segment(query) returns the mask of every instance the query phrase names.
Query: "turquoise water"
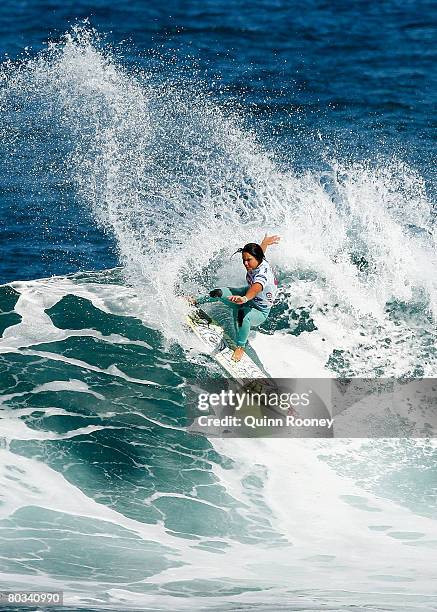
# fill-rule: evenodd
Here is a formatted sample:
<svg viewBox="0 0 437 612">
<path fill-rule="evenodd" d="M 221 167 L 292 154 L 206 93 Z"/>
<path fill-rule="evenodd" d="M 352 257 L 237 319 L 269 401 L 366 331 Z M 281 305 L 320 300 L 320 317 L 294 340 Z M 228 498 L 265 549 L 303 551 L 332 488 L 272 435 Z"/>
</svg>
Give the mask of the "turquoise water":
<svg viewBox="0 0 437 612">
<path fill-rule="evenodd" d="M 383 610 L 431 608 L 435 603 L 431 586 L 435 546 L 435 444 L 416 440 L 328 440 L 210 439 L 186 430 L 196 412 L 188 389 L 193 380 L 221 374 L 216 364 L 193 348 L 193 339 L 171 343 L 148 322 L 141 291 L 122 282 L 121 269 L 3 285 L 0 295 L 6 326 L 1 343 L 2 366 L 1 531 L 6 544 L 1 562 L 4 588 L 64 589 L 70 609 L 250 609 L 254 604 L 262 609 L 353 609 L 361 605 Z M 295 340 L 311 332 L 294 333 Z"/>
</svg>

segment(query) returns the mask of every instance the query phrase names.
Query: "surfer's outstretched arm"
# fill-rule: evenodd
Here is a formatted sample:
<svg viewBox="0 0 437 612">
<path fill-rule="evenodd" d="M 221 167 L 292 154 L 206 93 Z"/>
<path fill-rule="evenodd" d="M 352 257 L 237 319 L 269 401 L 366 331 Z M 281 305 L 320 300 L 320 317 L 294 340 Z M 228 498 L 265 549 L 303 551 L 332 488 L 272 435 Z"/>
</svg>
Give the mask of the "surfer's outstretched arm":
<svg viewBox="0 0 437 612">
<path fill-rule="evenodd" d="M 229 298 L 236 295 L 241 296 L 247 295 L 246 294 L 249 289 L 248 285 L 240 288 L 231 288 L 225 287 L 213 289 L 208 295 L 200 296 L 193 299 L 192 303 L 195 305 L 201 305 L 206 303 L 221 302 L 229 306 L 232 305 Z"/>
<path fill-rule="evenodd" d="M 260 245 L 264 253 L 266 252 L 267 247 L 271 245 L 278 244 L 280 240 L 280 236 L 276 235 L 268 236 L 266 233 Z"/>
<path fill-rule="evenodd" d="M 259 282 L 255 282 L 247 291 L 243 296 L 239 295 L 231 295 L 227 298 L 232 302 L 238 304 L 243 304 L 251 300 L 261 291 L 262 291 L 263 287 Z"/>
</svg>

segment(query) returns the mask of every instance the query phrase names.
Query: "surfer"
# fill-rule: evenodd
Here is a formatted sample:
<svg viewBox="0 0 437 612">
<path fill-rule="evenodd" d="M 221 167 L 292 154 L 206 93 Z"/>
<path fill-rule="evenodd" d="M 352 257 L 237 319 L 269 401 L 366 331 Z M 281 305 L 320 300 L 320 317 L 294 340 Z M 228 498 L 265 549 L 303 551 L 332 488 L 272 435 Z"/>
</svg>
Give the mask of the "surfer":
<svg viewBox="0 0 437 612">
<path fill-rule="evenodd" d="M 242 287 L 224 287 L 213 289 L 207 296 L 203 296 L 190 300 L 195 306 L 213 302 L 221 302 L 232 308 L 235 328 L 237 346 L 232 356 L 233 361 L 238 361 L 242 358 L 250 331 L 264 322 L 269 315 L 277 290 L 277 283 L 270 265 L 265 258 L 265 251 L 269 245 L 277 244 L 281 238 L 277 235 L 267 236 L 267 233 L 260 244 L 254 243 L 249 243 L 236 251 L 242 253 L 242 262 L 246 269 L 246 285 Z"/>
</svg>

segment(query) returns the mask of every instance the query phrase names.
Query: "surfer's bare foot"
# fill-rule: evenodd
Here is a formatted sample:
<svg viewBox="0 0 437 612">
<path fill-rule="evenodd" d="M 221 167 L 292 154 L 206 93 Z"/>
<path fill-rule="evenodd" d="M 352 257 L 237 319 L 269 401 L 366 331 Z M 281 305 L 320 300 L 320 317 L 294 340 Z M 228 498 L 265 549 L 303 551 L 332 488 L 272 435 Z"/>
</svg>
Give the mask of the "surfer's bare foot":
<svg viewBox="0 0 437 612">
<path fill-rule="evenodd" d="M 232 360 L 237 362 L 241 360 L 241 359 L 244 354 L 244 348 L 242 347 L 237 347 L 234 351 L 234 352 L 231 358 Z"/>
</svg>

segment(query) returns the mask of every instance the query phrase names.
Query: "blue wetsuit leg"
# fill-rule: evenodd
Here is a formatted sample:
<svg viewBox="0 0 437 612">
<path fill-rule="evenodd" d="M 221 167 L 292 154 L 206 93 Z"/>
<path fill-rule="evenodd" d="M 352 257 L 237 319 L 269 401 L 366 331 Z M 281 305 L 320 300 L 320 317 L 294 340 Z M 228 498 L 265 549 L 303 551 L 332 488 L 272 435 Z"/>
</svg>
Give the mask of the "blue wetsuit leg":
<svg viewBox="0 0 437 612">
<path fill-rule="evenodd" d="M 257 327 L 267 319 L 269 312 L 263 312 L 252 306 L 243 305 L 237 313 L 237 321 L 236 325 L 237 345 L 240 347 L 245 347 L 251 330 Z"/>
<path fill-rule="evenodd" d="M 232 309 L 237 342 L 237 345 L 241 347 L 245 346 L 251 330 L 263 323 L 268 317 L 269 311 L 264 312 L 256 308 L 249 302 L 244 305 L 239 305 L 232 302 L 228 299 L 231 295 L 237 295 L 244 296 L 249 289 L 248 285 L 243 287 L 224 287 L 212 290 L 209 295 L 196 298 L 196 304 L 199 305 L 207 303 L 221 302 Z"/>
</svg>

